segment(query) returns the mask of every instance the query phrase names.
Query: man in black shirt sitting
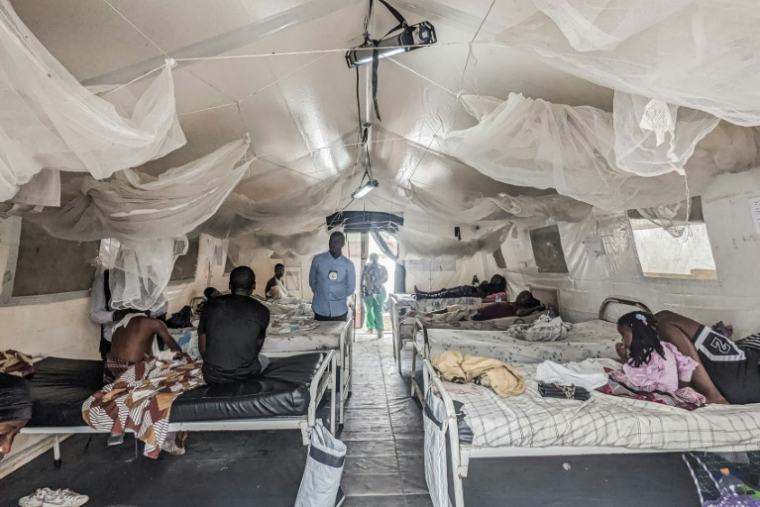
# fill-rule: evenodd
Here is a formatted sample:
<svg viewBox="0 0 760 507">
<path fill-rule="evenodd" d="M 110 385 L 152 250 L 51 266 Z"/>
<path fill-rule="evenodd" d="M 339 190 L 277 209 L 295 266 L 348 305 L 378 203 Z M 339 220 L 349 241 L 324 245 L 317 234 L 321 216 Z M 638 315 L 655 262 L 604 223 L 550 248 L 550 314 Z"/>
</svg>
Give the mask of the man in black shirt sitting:
<svg viewBox="0 0 760 507">
<path fill-rule="evenodd" d="M 261 374 L 266 367 L 265 357 L 258 357 L 265 338 L 265 334 L 270 318 L 270 312 L 263 304 L 251 297 L 255 284 L 255 274 L 248 266 L 239 266 L 231 272 L 229 285 L 231 294 L 214 297 L 205 302 L 198 329 L 199 337 L 199 349 L 204 360 L 203 373 L 205 381 L 209 384 L 225 384 L 244 380 Z"/>
</svg>

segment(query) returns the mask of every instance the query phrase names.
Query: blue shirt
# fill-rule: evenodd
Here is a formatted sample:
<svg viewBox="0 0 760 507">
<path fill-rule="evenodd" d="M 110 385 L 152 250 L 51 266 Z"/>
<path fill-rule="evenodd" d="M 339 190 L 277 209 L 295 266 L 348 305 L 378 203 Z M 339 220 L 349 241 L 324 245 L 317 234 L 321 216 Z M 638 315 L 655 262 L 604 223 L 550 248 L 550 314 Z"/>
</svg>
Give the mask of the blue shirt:
<svg viewBox="0 0 760 507">
<path fill-rule="evenodd" d="M 335 317 L 348 313 L 347 298 L 355 292 L 356 286 L 355 268 L 352 262 L 342 255 L 336 259 L 328 252 L 314 256 L 309 275 L 309 284 L 313 292 L 312 308 L 315 313 L 327 317 Z"/>
</svg>

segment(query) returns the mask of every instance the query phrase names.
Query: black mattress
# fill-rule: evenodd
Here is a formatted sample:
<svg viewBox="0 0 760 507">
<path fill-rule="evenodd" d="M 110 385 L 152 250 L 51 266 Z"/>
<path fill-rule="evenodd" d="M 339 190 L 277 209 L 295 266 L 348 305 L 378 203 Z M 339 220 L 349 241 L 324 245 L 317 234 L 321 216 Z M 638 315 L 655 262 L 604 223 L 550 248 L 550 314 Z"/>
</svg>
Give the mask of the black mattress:
<svg viewBox="0 0 760 507">
<path fill-rule="evenodd" d="M 323 354 L 312 353 L 296 356 L 273 359 L 263 376 L 240 383 L 221 386 L 204 386 L 180 395 L 172 405 L 170 422 L 195 422 L 282 417 L 300 417 L 307 413 L 310 400 L 309 387 L 323 359 Z M 82 403 L 94 392 L 102 388 L 102 373 L 103 365 L 101 361 L 47 358 L 35 364 L 35 373 L 28 378 L 34 403 L 32 419 L 28 422 L 27 427 L 73 427 L 85 425 L 81 412 Z"/>
</svg>

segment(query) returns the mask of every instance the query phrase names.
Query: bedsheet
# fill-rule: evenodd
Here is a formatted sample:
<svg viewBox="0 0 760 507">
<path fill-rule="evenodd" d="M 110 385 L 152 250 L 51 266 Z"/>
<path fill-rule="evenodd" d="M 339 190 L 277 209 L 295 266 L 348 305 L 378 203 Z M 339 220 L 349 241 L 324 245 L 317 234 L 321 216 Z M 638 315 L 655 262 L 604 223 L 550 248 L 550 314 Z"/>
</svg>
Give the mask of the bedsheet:
<svg viewBox="0 0 760 507">
<path fill-rule="evenodd" d="M 611 396 L 593 390 L 587 402 L 540 397 L 535 378 L 536 364 L 512 364 L 526 379 L 529 388 L 521 395 L 503 399 L 494 394 L 490 389 L 477 385 L 473 391 L 464 390 L 451 393 L 453 400 L 463 403 L 464 421 L 472 431 L 472 445 L 476 447 L 539 447 L 566 446 L 571 447 L 594 446 L 671 451 L 708 450 L 722 448 L 737 451 L 760 449 L 760 404 L 724 406 L 710 405 L 691 412 L 678 408 L 650 402 Z M 589 360 L 585 363 L 616 368 L 620 364 L 608 359 Z"/>
<path fill-rule="evenodd" d="M 537 363 L 547 360 L 563 363 L 594 358 L 616 358 L 615 343 L 619 340 L 615 324 L 603 321 L 592 321 L 584 323 L 575 324 L 565 340 L 553 342 L 528 342 L 508 336 L 502 331 L 479 331 L 465 330 L 453 327 L 427 329 L 431 358 L 439 354 L 448 350 L 457 350 L 463 353 L 497 359 L 509 363 Z M 417 350 L 422 350 L 424 336 L 421 330 L 416 333 L 415 340 Z"/>
<path fill-rule="evenodd" d="M 327 350 L 340 348 L 340 341 L 342 332 L 347 323 L 345 322 L 330 322 L 322 321 L 316 323 L 316 328 L 309 331 L 292 333 L 267 335 L 261 353 L 265 355 L 298 352 L 306 352 Z"/>
</svg>

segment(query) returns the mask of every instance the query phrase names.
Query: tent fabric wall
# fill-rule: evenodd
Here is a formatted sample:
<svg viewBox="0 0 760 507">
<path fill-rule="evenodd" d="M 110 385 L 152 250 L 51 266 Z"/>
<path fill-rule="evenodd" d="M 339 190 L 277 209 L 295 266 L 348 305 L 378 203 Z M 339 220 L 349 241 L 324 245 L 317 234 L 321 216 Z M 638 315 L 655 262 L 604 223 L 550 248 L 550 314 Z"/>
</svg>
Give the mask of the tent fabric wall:
<svg viewBox="0 0 760 507">
<path fill-rule="evenodd" d="M 739 336 L 760 331 L 760 315 L 755 311 L 760 302 L 754 277 L 756 260 L 760 257 L 760 245 L 755 234 L 747 199 L 760 195 L 760 181 L 757 171 L 720 176 L 702 196 L 704 213 L 718 273 L 718 281 L 645 278 L 641 272 L 628 220 L 624 213 L 616 217 L 590 218 L 578 223 L 559 223 L 562 243 L 569 271 L 568 275 L 539 274 L 536 268 L 527 228 L 517 227 L 504 243 L 503 248 L 508 267 L 506 274 L 512 291 L 518 291 L 533 285 L 556 288 L 560 290 L 564 316 L 574 322 L 594 319 L 602 300 L 612 295 L 632 298 L 644 302 L 654 311 L 669 310 L 683 314 L 706 324 L 712 324 L 721 320 L 734 325 Z M 599 256 L 587 254 L 582 241 L 589 236 L 602 236 L 605 253 Z"/>
</svg>

